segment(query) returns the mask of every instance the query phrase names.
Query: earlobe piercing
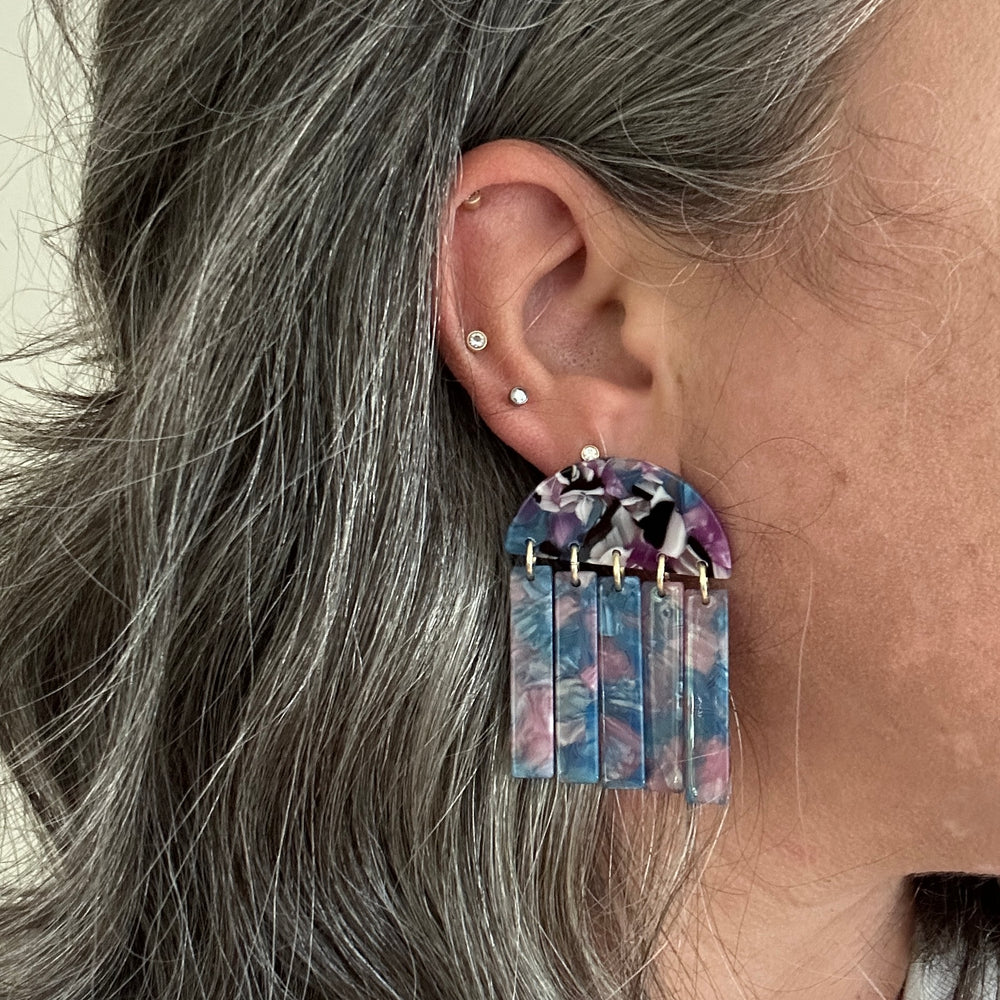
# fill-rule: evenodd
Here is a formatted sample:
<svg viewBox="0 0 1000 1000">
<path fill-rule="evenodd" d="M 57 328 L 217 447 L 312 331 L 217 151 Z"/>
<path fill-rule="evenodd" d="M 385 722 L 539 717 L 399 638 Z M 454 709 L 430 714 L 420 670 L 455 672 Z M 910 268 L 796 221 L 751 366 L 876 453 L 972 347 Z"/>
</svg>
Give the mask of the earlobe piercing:
<svg viewBox="0 0 1000 1000">
<path fill-rule="evenodd" d="M 481 192 L 477 190 L 472 193 L 462 204 L 462 207 L 470 209 L 474 209 L 479 206 L 481 199 Z"/>
<path fill-rule="evenodd" d="M 476 352 L 484 350 L 489 342 L 486 335 L 482 330 L 471 330 L 466 337 L 466 344 L 469 350 Z"/>
<path fill-rule="evenodd" d="M 581 451 L 581 459 L 586 462 L 595 460 L 601 456 L 599 450 L 595 445 L 588 444 L 583 447 Z"/>
<path fill-rule="evenodd" d="M 528 402 L 528 395 L 525 389 L 521 387 L 513 387 L 509 394 L 509 398 L 512 403 L 517 406 L 522 406 Z"/>
</svg>

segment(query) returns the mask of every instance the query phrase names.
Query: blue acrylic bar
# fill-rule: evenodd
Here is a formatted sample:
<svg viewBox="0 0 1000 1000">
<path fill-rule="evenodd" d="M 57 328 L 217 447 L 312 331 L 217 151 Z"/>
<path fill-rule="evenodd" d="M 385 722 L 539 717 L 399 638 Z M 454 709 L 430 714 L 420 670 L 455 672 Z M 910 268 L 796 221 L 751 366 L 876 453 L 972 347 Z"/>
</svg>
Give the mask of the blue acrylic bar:
<svg viewBox="0 0 1000 1000">
<path fill-rule="evenodd" d="M 678 582 L 666 582 L 662 597 L 655 583 L 647 582 L 642 584 L 643 620 L 643 652 L 645 672 L 645 726 L 646 788 L 662 792 L 680 792 L 684 790 L 684 774 L 683 763 L 685 755 L 683 682 L 684 615 L 683 610 L 683 585 Z"/>
<path fill-rule="evenodd" d="M 601 577 L 599 581 L 599 642 L 601 729 L 601 768 L 603 785 L 612 788 L 644 788 L 645 782 L 642 629 L 640 580 L 636 577 L 624 576 L 617 591 L 613 577 Z"/>
<path fill-rule="evenodd" d="M 728 594 L 724 591 L 711 591 L 707 605 L 702 602 L 700 591 L 692 589 L 685 596 L 685 645 L 684 668 L 688 754 L 685 779 L 687 800 L 692 803 L 724 803 L 728 800 L 730 785 L 729 725 L 728 712 Z"/>
<path fill-rule="evenodd" d="M 553 577 L 551 567 L 535 564 L 533 580 L 529 579 L 524 565 L 514 565 L 510 578 L 511 672 L 511 739 L 513 776 L 524 778 L 551 778 L 554 774 L 554 684 Z"/>
<path fill-rule="evenodd" d="M 579 572 L 579 586 L 574 586 L 570 573 L 559 571 L 554 574 L 556 674 L 555 686 L 556 776 L 561 781 L 580 783 L 596 783 L 599 779 L 599 759 L 597 713 L 598 697 L 598 660 L 597 637 L 598 586 L 596 573 L 589 571 Z"/>
</svg>

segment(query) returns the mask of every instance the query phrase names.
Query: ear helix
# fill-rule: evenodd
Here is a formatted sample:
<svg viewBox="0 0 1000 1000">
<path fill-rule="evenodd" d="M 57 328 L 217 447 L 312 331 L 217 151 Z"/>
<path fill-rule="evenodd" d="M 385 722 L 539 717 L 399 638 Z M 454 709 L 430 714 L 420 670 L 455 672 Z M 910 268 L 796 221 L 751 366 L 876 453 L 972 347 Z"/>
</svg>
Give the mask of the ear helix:
<svg viewBox="0 0 1000 1000">
<path fill-rule="evenodd" d="M 470 351 L 478 353 L 484 350 L 488 345 L 488 340 L 486 335 L 483 331 L 476 329 L 468 332 L 465 339 L 467 347 Z"/>
</svg>

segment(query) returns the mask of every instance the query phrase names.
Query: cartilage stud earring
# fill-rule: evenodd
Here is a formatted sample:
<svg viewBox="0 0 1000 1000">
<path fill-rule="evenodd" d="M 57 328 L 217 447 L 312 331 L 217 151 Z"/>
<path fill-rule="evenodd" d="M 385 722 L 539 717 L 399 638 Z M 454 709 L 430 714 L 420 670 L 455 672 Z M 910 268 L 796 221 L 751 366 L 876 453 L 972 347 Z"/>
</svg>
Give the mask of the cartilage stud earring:
<svg viewBox="0 0 1000 1000">
<path fill-rule="evenodd" d="M 487 335 L 481 330 L 476 329 L 469 332 L 466 337 L 466 344 L 469 350 L 475 352 L 479 352 L 485 349 L 488 343 Z"/>
</svg>

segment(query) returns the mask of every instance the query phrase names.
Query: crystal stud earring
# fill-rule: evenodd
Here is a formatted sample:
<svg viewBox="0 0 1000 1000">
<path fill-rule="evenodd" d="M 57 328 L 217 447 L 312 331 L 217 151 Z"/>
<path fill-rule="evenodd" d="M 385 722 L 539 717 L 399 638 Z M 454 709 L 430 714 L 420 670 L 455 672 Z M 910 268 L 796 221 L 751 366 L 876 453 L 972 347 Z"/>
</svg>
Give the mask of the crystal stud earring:
<svg viewBox="0 0 1000 1000">
<path fill-rule="evenodd" d="M 487 335 L 482 330 L 471 330 L 466 337 L 466 344 L 469 350 L 475 352 L 479 352 L 485 349 L 488 343 Z"/>
<path fill-rule="evenodd" d="M 522 406 L 528 402 L 528 395 L 525 389 L 521 387 L 513 387 L 509 394 L 509 398 L 512 403 L 517 406 Z"/>
</svg>

